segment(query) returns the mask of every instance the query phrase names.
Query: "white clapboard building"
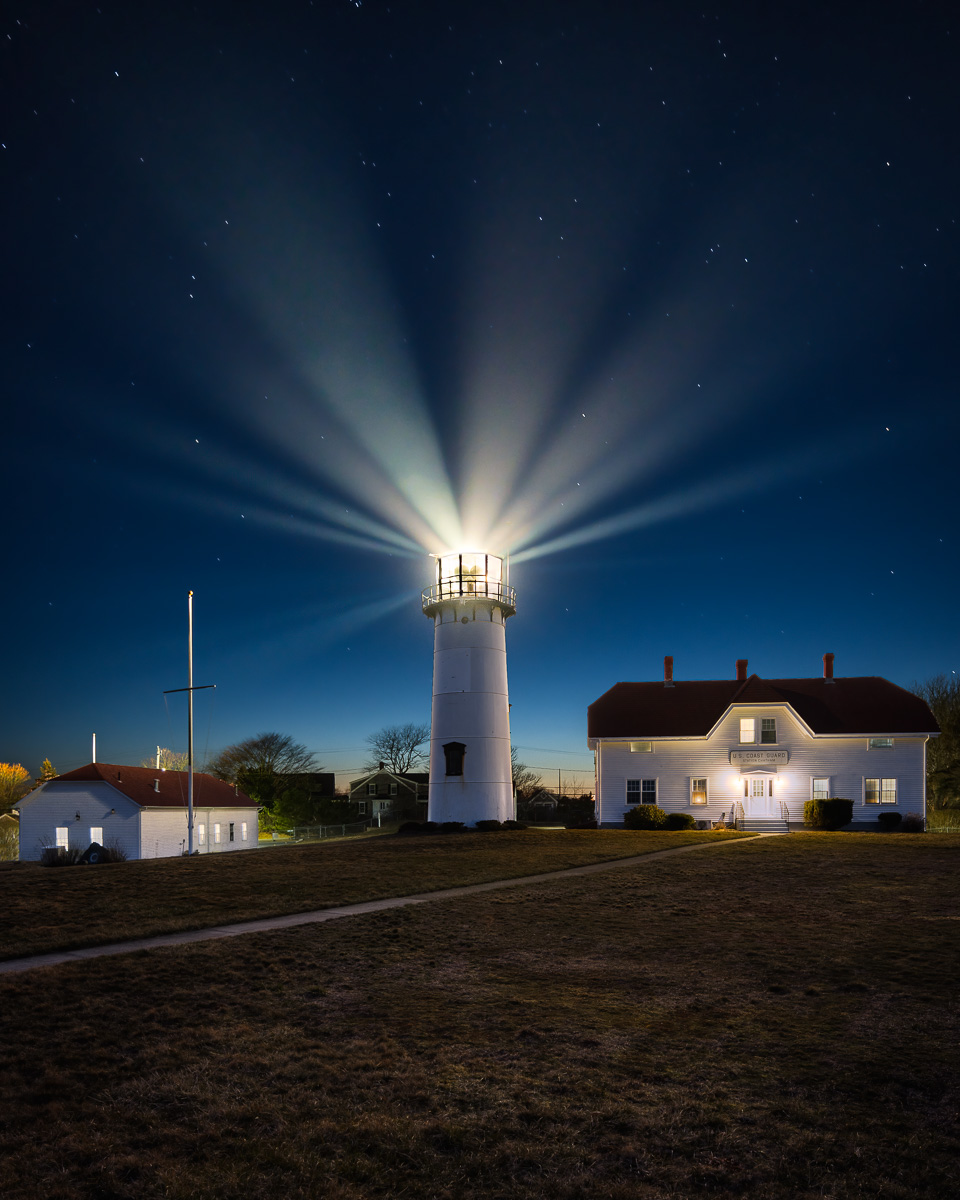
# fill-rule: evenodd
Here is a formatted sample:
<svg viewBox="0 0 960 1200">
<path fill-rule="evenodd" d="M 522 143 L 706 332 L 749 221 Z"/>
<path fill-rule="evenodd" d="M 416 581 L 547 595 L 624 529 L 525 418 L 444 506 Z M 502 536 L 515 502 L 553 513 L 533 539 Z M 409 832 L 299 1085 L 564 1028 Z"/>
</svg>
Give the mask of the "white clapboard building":
<svg viewBox="0 0 960 1200">
<path fill-rule="evenodd" d="M 39 859 L 46 847 L 60 846 L 85 850 L 92 842 L 121 849 L 129 860 L 175 856 L 184 853 L 187 837 L 187 773 L 100 763 L 92 763 L 49 780 L 19 802 L 21 861 Z M 201 855 L 254 848 L 258 845 L 258 804 L 226 782 L 204 773 L 194 773 L 194 847 Z"/>
<path fill-rule="evenodd" d="M 621 826 L 627 809 L 637 804 L 655 804 L 667 812 L 683 812 L 702 820 L 735 819 L 745 828 L 779 830 L 802 823 L 805 800 L 838 797 L 854 801 L 851 828 L 878 828 L 877 815 L 889 811 L 925 814 L 926 744 L 940 729 L 923 699 L 880 677 L 834 678 L 833 654 L 825 654 L 822 678 L 766 679 L 747 674 L 747 660 L 738 660 L 734 680 L 674 681 L 672 657 L 664 660 L 664 679 L 654 682 L 620 682 L 588 707 L 588 744 L 595 752 L 597 807 L 600 826 Z"/>
</svg>

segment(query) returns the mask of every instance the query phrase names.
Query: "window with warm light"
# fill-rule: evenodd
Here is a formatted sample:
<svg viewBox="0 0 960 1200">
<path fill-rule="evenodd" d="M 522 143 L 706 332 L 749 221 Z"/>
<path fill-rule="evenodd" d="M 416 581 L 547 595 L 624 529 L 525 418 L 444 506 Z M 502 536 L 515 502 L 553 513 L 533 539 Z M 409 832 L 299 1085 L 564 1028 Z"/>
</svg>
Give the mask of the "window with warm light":
<svg viewBox="0 0 960 1200">
<path fill-rule="evenodd" d="M 691 778 L 691 804 L 706 804 L 708 797 L 708 782 L 706 778 Z"/>
<path fill-rule="evenodd" d="M 763 718 L 761 721 L 761 744 L 776 744 L 777 740 L 776 718 Z"/>
<path fill-rule="evenodd" d="M 56 827 L 56 847 L 65 849 L 69 848 L 69 831 L 68 827 Z"/>
<path fill-rule="evenodd" d="M 893 778 L 864 778 L 864 803 L 897 804 L 897 780 Z"/>
<path fill-rule="evenodd" d="M 247 822 L 241 822 L 241 840 L 245 842 L 248 836 L 248 827 Z"/>
<path fill-rule="evenodd" d="M 741 744 L 756 742 L 756 720 L 753 718 L 741 718 L 739 724 L 739 740 Z"/>
<path fill-rule="evenodd" d="M 196 826 L 197 832 L 197 837 L 198 845 L 205 845 L 206 828 L 204 823 L 200 823 Z"/>
<path fill-rule="evenodd" d="M 215 823 L 213 827 L 214 835 L 214 843 L 218 845 L 221 841 L 221 827 L 219 823 Z"/>
<path fill-rule="evenodd" d="M 103 831 L 102 827 L 90 827 L 89 833 L 91 843 L 96 843 L 99 845 L 103 845 Z"/>
</svg>

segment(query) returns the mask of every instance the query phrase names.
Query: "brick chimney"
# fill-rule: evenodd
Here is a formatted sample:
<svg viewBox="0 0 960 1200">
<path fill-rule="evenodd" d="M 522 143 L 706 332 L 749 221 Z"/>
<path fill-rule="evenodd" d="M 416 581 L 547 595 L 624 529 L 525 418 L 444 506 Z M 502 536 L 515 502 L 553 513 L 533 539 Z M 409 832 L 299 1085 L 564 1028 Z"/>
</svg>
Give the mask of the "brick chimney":
<svg viewBox="0 0 960 1200">
<path fill-rule="evenodd" d="M 674 687 L 673 676 L 673 656 L 664 656 L 664 687 Z"/>
<path fill-rule="evenodd" d="M 828 652 L 823 655 L 823 677 L 825 681 L 833 683 L 834 679 L 834 658 L 835 656 L 833 652 Z"/>
<path fill-rule="evenodd" d="M 736 662 L 736 680 L 739 682 L 744 682 L 747 678 L 748 659 L 738 659 Z"/>
</svg>

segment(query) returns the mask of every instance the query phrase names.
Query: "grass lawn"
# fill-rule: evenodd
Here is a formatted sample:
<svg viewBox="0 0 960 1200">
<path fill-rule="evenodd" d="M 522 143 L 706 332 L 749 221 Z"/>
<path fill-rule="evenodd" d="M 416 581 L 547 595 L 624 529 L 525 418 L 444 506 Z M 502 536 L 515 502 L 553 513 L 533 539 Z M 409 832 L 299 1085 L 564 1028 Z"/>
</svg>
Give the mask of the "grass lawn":
<svg viewBox="0 0 960 1200">
<path fill-rule="evenodd" d="M 0 1092 L 0 1196 L 14 1198 L 250 1198 L 482 1197 L 625 1200 L 740 1195 L 786 1200 L 942 1199 L 960 1193 L 960 1007 L 960 836 L 802 834 L 665 859 L 587 878 L 573 878 L 284 931 L 49 968 L 0 980 L 0 1011 L 6 1024 Z"/>
<path fill-rule="evenodd" d="M 635 831 L 526 831 L 409 837 L 375 837 L 200 856 L 81 867 L 47 868 L 34 863 L 4 864 L 0 870 L 0 959 L 258 918 L 520 876 L 637 855 L 672 846 L 745 835 L 712 832 L 658 833 Z"/>
</svg>

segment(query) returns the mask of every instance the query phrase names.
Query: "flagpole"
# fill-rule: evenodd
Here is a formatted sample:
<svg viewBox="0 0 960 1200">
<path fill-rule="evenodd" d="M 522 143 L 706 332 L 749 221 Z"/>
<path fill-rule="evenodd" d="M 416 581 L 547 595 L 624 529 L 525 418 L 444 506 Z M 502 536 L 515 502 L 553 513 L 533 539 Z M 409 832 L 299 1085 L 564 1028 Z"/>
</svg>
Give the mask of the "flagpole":
<svg viewBox="0 0 960 1200">
<path fill-rule="evenodd" d="M 192 589 L 188 595 L 188 763 L 188 830 L 187 849 L 188 855 L 193 855 L 194 815 L 194 756 L 193 749 L 194 727 L 193 682 L 193 594 Z"/>
</svg>

